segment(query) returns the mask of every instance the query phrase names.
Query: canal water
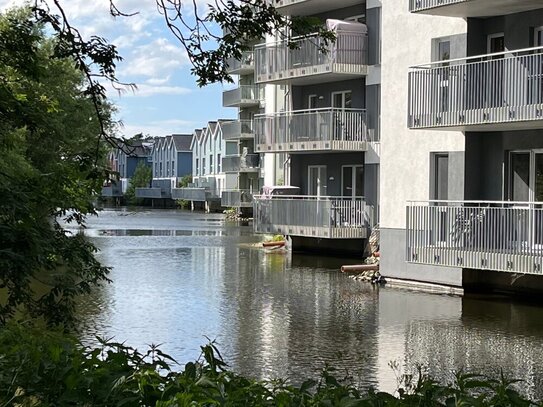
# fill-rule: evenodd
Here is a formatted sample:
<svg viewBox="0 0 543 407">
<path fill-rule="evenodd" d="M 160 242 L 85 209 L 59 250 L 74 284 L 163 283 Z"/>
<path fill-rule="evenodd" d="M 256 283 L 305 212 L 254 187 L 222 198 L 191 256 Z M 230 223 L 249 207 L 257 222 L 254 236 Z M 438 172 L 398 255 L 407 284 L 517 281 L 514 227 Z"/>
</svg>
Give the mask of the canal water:
<svg viewBox="0 0 543 407">
<path fill-rule="evenodd" d="M 337 368 L 339 376 L 348 373 L 363 387 L 372 386 L 388 391 L 396 390 L 399 372 L 410 372 L 420 365 L 435 377 L 449 381 L 454 371 L 463 370 L 498 375 L 501 368 L 512 377 L 524 380 L 522 387 L 527 396 L 543 398 L 543 307 L 496 297 L 465 297 L 433 294 L 388 287 L 377 287 L 354 281 L 338 272 L 345 259 L 266 253 L 252 246 L 262 239 L 252 233 L 252 228 L 226 222 L 223 215 L 161 210 L 124 211 L 105 210 L 89 219 L 86 233 L 100 249 L 99 258 L 104 264 L 112 267 L 112 283 L 97 290 L 80 304 L 79 311 L 82 320 L 81 335 L 85 343 L 94 343 L 96 335 L 121 341 L 143 350 L 149 344 L 161 344 L 161 348 L 182 364 L 199 356 L 201 347 L 209 338 L 217 341 L 225 359 L 236 372 L 257 378 L 288 378 L 297 385 L 306 378 L 315 377 L 326 364 Z"/>
</svg>

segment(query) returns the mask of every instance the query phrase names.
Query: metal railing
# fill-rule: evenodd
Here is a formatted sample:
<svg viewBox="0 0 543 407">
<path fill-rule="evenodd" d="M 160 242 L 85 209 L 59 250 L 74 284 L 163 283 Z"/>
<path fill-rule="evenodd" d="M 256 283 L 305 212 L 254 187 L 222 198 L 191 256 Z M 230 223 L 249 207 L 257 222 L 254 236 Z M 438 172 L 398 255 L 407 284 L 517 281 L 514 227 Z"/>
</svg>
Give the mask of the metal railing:
<svg viewBox="0 0 543 407">
<path fill-rule="evenodd" d="M 227 70 L 228 74 L 237 74 L 254 70 L 254 51 L 243 51 L 240 59 L 233 58 L 229 58 L 226 60 Z"/>
<path fill-rule="evenodd" d="M 231 189 L 222 191 L 221 201 L 221 205 L 225 207 L 252 207 L 253 201 L 253 191 L 244 189 Z"/>
<path fill-rule="evenodd" d="M 255 136 L 255 150 L 260 152 L 277 151 L 334 150 L 356 151 L 365 149 L 365 143 L 369 141 L 366 116 L 366 110 L 356 109 L 321 108 L 323 109 L 300 110 L 296 111 L 276 113 L 271 115 L 256 115 L 254 120 Z"/>
<path fill-rule="evenodd" d="M 241 105 L 245 105 L 258 104 L 263 100 L 263 90 L 260 86 L 256 85 L 241 85 L 236 88 L 229 90 L 223 91 L 223 107 L 236 107 Z"/>
<path fill-rule="evenodd" d="M 465 3 L 472 0 L 409 0 L 409 12 L 416 12 L 433 8 L 450 5 L 454 4 Z"/>
<path fill-rule="evenodd" d="M 236 172 L 253 171 L 259 168 L 260 162 L 260 154 L 247 154 L 246 156 L 238 155 L 230 155 L 222 157 L 222 172 Z"/>
<path fill-rule="evenodd" d="M 369 235 L 368 231 L 373 225 L 373 208 L 367 204 L 363 198 L 320 196 L 269 196 L 259 195 L 255 197 L 253 207 L 255 233 L 274 233 L 295 236 L 342 239 L 365 238 Z"/>
<path fill-rule="evenodd" d="M 101 196 L 104 197 L 119 197 L 123 196 L 122 189 L 120 184 L 112 183 L 114 184 L 112 184 L 108 186 L 103 186 L 101 192 Z"/>
<path fill-rule="evenodd" d="M 191 201 L 201 202 L 205 202 L 208 197 L 210 196 L 210 192 L 205 188 L 184 187 L 186 188 L 172 188 L 172 199 L 179 199 Z"/>
<path fill-rule="evenodd" d="M 266 82 L 326 73 L 339 73 L 363 75 L 367 73 L 368 40 L 367 34 L 338 32 L 335 42 L 328 43 L 316 34 L 298 39 L 294 39 L 295 48 L 290 48 L 288 43 L 284 41 L 260 44 L 255 47 L 255 70 L 257 82 Z"/>
<path fill-rule="evenodd" d="M 253 125 L 253 120 L 236 120 L 238 121 L 224 122 L 221 124 L 223 139 L 226 140 L 235 140 L 254 136 Z"/>
<path fill-rule="evenodd" d="M 438 62 L 410 68 L 409 81 L 408 126 L 412 128 L 447 127 L 539 120 L 543 120 L 543 47 L 532 48 Z"/>
<path fill-rule="evenodd" d="M 135 190 L 135 194 L 137 198 L 152 198 L 156 199 L 163 198 L 171 198 L 171 190 L 167 190 L 160 188 L 136 188 Z"/>
<path fill-rule="evenodd" d="M 543 274 L 543 203 L 487 201 L 425 201 L 423 202 L 410 202 L 407 207 L 406 245 L 408 262 L 474 269 L 482 269 L 531 274 Z"/>
</svg>

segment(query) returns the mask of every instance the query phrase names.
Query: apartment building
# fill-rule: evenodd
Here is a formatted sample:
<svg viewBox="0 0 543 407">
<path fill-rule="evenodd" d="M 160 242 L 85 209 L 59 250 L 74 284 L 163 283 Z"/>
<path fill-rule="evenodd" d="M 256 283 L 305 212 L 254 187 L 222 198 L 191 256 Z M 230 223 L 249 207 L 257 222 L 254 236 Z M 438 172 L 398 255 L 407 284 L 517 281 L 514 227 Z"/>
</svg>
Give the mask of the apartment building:
<svg viewBox="0 0 543 407">
<path fill-rule="evenodd" d="M 126 192 L 130 180 L 139 164 L 150 166 L 152 165 L 152 159 L 150 155 L 152 144 L 144 141 L 133 141 L 127 144 L 123 141 L 119 141 L 118 146 L 109 151 L 107 157 L 107 165 L 110 171 L 117 174 L 118 178 L 110 182 L 102 188 L 101 196 L 105 198 L 121 198 Z"/>
<path fill-rule="evenodd" d="M 181 179 L 185 176 L 192 174 L 192 153 L 190 149 L 192 138 L 192 134 L 174 134 L 155 138 L 151 153 L 153 174 L 150 187 L 144 188 L 136 188 L 136 197 L 144 199 L 157 200 L 172 200 L 172 189 L 176 187 Z"/>
<path fill-rule="evenodd" d="M 409 56 L 409 75 L 403 86 L 402 99 L 407 100 L 407 122 L 410 129 L 405 138 L 414 145 L 433 145 L 424 155 L 418 154 L 412 158 L 426 162 L 417 176 L 397 174 L 384 178 L 383 190 L 401 189 L 401 182 L 417 183 L 417 190 L 400 194 L 401 199 L 411 201 L 407 204 L 406 245 L 406 266 L 397 274 L 465 286 L 495 285 L 503 289 L 526 290 L 540 289 L 541 281 L 536 277 L 543 273 L 543 146 L 543 2 L 530 0 L 409 0 L 410 16 L 402 16 L 411 23 L 406 31 L 416 35 L 420 28 L 429 26 L 442 27 L 420 42 L 421 50 Z M 393 241 L 401 241 L 400 235 L 389 232 L 384 238 L 383 263 L 390 270 L 400 264 L 400 257 L 391 260 Z M 401 223 L 402 214 L 398 210 L 397 219 L 386 217 L 383 209 L 383 223 L 392 229 Z M 391 13 L 390 18 L 383 21 L 383 40 L 387 39 L 387 24 L 399 20 Z M 426 270 L 427 274 L 415 273 L 411 270 Z M 390 43 L 394 42 L 394 34 L 389 31 Z M 383 154 L 382 161 L 392 158 Z M 405 142 L 396 145 L 402 150 Z"/>
<path fill-rule="evenodd" d="M 377 220 L 379 193 L 379 115 L 380 107 L 379 58 L 380 4 L 368 5 L 364 0 L 342 0 L 331 2 L 316 0 L 286 1 L 275 1 L 277 10 L 287 16 L 300 15 L 315 17 L 336 34 L 336 42 L 326 45 L 318 35 L 293 40 L 298 44 L 293 49 L 281 38 L 269 40 L 255 47 L 255 82 L 265 87 L 266 101 L 265 112 L 254 116 L 255 152 L 276 156 L 275 166 L 283 165 L 283 182 L 274 181 L 281 185 L 270 185 L 270 178 L 266 176 L 265 193 L 255 199 L 254 207 L 255 231 L 262 233 L 279 233 L 291 236 L 294 249 L 311 250 L 328 250 L 333 253 L 353 253 L 361 256 L 371 227 Z M 328 53 L 320 52 L 321 47 L 328 47 Z"/>
<path fill-rule="evenodd" d="M 237 79 L 237 87 L 223 92 L 223 106 L 238 108 L 237 120 L 221 123 L 226 146 L 225 154 L 222 159 L 222 166 L 225 173 L 225 187 L 221 195 L 222 206 L 238 208 L 239 211 L 248 215 L 252 214 L 253 200 L 253 195 L 258 193 L 262 185 L 260 169 L 261 162 L 259 153 L 255 152 L 254 137 L 254 118 L 256 114 L 261 113 L 264 105 L 264 87 L 255 83 L 255 65 L 253 45 L 250 41 L 247 45 L 248 50 L 243 52 L 241 60 L 231 59 L 227 61 L 228 73 Z"/>
<path fill-rule="evenodd" d="M 192 210 L 197 209 L 203 209 L 209 212 L 221 209 L 221 194 L 225 187 L 225 176 L 222 160 L 226 152 L 226 144 L 223 135 L 223 125 L 226 121 L 220 120 L 218 121 L 210 121 L 205 128 L 195 130 L 190 147 L 192 154 L 192 183 L 185 187 L 172 189 L 172 195 L 174 199 L 180 199 L 190 201 Z"/>
</svg>

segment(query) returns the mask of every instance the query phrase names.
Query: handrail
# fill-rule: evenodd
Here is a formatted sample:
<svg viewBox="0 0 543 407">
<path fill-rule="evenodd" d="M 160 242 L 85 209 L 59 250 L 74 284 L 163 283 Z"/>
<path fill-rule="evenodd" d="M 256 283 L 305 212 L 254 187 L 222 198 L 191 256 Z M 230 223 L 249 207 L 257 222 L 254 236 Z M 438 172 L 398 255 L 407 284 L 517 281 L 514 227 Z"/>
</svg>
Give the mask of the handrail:
<svg viewBox="0 0 543 407">
<path fill-rule="evenodd" d="M 325 108 L 304 109 L 288 111 L 268 113 L 262 113 L 253 115 L 255 118 L 266 117 L 273 117 L 286 116 L 296 114 L 308 113 L 329 112 L 337 111 L 340 112 L 365 112 L 367 109 L 346 108 L 324 107 Z"/>
<path fill-rule="evenodd" d="M 257 49 L 264 48 L 277 45 L 284 45 L 289 43 L 290 42 L 294 42 L 304 40 L 306 39 L 319 37 L 319 34 L 316 32 L 308 34 L 296 36 L 291 38 L 278 40 L 271 42 L 263 43 L 255 45 L 255 50 Z"/>
<path fill-rule="evenodd" d="M 437 61 L 425 64 L 413 66 L 410 66 L 409 69 L 431 69 L 437 67 L 443 67 L 444 63 L 446 67 L 452 63 L 465 61 L 478 60 L 485 58 L 487 58 L 489 62 L 492 61 L 492 57 L 503 56 L 510 58 L 514 58 L 516 54 L 531 52 L 536 51 L 541 51 L 543 54 L 543 45 L 538 47 L 534 47 L 521 49 L 516 50 L 493 53 L 467 57 Z M 477 62 L 482 62 L 480 61 L 474 61 Z"/>
<path fill-rule="evenodd" d="M 335 200 L 333 199 L 342 200 L 365 200 L 365 196 L 358 196 L 354 197 L 350 196 L 329 196 L 307 195 L 269 195 L 259 194 L 254 196 L 255 198 L 264 199 L 289 199 L 312 200 Z"/>
<path fill-rule="evenodd" d="M 470 204 L 483 204 L 490 205 L 488 204 L 503 205 L 543 205 L 543 202 L 533 201 L 500 201 L 478 200 L 407 200 L 406 202 L 409 204 L 432 203 L 436 203 L 453 204 L 458 203 L 463 204 L 465 203 Z"/>
</svg>

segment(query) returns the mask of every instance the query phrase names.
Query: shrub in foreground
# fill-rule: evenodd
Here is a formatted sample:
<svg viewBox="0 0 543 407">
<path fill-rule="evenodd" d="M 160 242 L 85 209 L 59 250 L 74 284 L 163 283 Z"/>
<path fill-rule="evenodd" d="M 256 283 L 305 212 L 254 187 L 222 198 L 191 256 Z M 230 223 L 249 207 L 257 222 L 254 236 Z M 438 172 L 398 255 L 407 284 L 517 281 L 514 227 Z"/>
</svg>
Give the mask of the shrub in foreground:
<svg viewBox="0 0 543 407">
<path fill-rule="evenodd" d="M 457 374 L 453 384 L 442 385 L 422 374 L 415 380 L 407 380 L 406 385 L 394 395 L 373 391 L 361 392 L 344 380 L 338 380 L 330 369 L 325 369 L 318 381 L 307 380 L 300 386 L 292 386 L 281 380 L 259 381 L 246 378 L 230 371 L 213 343 L 203 346 L 200 360 L 186 364 L 181 372 L 172 370 L 178 364 L 154 345 L 143 354 L 122 344 L 103 340 L 98 348 L 90 348 L 63 334 L 18 326 L 9 326 L 0 330 L 0 406 L 246 406 L 338 406 L 345 407 L 368 406 L 533 406 L 541 404 L 527 400 L 511 387 L 514 381 L 491 379 L 480 375 Z"/>
</svg>

